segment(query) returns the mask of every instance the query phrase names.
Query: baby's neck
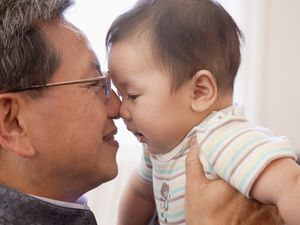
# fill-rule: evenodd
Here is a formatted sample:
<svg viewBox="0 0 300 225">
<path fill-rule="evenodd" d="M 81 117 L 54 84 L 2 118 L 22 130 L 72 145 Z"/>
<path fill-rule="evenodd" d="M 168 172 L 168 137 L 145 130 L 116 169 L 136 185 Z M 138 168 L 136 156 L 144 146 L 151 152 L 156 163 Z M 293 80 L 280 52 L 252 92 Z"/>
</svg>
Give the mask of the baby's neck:
<svg viewBox="0 0 300 225">
<path fill-rule="evenodd" d="M 233 103 L 233 98 L 232 94 L 227 94 L 229 95 L 225 95 L 221 97 L 219 97 L 215 104 L 212 106 L 211 111 L 211 112 L 214 111 L 219 111 L 232 105 Z"/>
<path fill-rule="evenodd" d="M 232 94 L 229 94 L 225 95 L 221 96 L 223 97 L 218 97 L 217 101 L 208 109 L 196 117 L 196 121 L 195 119 L 191 127 L 193 127 L 202 122 L 208 116 L 213 112 L 216 111 L 220 111 L 231 106 L 233 103 L 233 98 Z"/>
</svg>

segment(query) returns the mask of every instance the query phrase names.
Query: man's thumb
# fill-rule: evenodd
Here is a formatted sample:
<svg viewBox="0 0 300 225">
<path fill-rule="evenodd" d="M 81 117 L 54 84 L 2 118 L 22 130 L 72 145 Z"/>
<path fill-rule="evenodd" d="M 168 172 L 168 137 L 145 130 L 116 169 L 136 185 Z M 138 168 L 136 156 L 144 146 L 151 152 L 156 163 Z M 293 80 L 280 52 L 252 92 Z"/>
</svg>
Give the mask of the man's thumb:
<svg viewBox="0 0 300 225">
<path fill-rule="evenodd" d="M 199 187 L 207 183 L 208 181 L 204 174 L 203 168 L 199 158 L 200 150 L 196 138 L 192 138 L 191 143 L 190 141 L 191 146 L 186 158 L 186 175 L 187 191 L 191 188 L 195 188 L 199 190 Z"/>
</svg>

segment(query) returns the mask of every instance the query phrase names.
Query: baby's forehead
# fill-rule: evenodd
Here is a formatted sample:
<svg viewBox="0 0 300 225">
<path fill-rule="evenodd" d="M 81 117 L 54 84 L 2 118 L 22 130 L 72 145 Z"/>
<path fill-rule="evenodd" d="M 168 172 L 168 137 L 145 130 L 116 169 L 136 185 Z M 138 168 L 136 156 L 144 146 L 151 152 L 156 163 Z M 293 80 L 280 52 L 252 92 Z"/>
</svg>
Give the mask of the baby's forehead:
<svg viewBox="0 0 300 225">
<path fill-rule="evenodd" d="M 137 86 L 140 82 L 140 81 L 137 77 L 137 76 L 129 74 L 123 73 L 110 73 L 110 76 L 112 81 L 118 89 L 126 88 L 131 87 Z"/>
</svg>

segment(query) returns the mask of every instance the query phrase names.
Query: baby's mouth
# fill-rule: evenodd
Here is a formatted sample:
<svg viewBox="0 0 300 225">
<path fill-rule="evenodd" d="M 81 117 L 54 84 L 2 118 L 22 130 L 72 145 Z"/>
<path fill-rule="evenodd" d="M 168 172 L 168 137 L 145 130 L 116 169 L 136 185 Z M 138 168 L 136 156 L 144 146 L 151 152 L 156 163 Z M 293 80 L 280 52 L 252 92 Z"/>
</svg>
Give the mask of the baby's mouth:
<svg viewBox="0 0 300 225">
<path fill-rule="evenodd" d="M 134 134 L 138 140 L 138 141 L 142 143 L 146 143 L 146 140 L 143 134 L 138 132 L 134 132 Z"/>
<path fill-rule="evenodd" d="M 142 133 L 136 132 L 134 132 L 134 136 L 135 134 L 136 138 L 139 138 L 143 136 Z"/>
</svg>

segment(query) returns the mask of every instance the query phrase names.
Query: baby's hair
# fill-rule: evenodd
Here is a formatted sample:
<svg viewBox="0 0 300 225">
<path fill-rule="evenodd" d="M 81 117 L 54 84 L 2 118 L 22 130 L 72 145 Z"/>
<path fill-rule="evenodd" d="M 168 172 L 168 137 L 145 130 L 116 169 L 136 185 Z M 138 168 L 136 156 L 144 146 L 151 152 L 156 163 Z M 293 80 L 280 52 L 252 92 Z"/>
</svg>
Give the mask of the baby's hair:
<svg viewBox="0 0 300 225">
<path fill-rule="evenodd" d="M 151 53 L 159 65 L 172 76 L 173 88 L 176 89 L 193 76 L 198 70 L 209 70 L 215 77 L 219 91 L 222 92 L 232 91 L 235 79 L 240 63 L 241 58 L 240 49 L 240 38 L 243 39 L 243 35 L 234 20 L 229 14 L 218 2 L 211 0 L 140 0 L 132 9 L 121 15 L 113 22 L 106 36 L 106 45 L 108 52 L 112 44 L 127 39 L 133 38 L 137 41 L 142 38 L 150 41 Z"/>
</svg>

